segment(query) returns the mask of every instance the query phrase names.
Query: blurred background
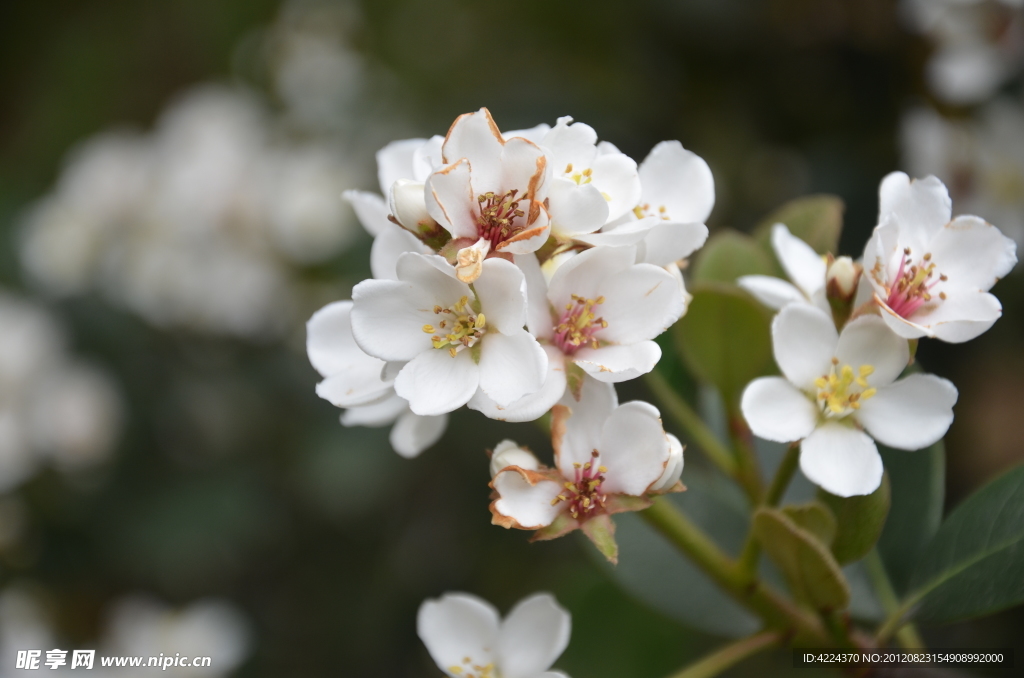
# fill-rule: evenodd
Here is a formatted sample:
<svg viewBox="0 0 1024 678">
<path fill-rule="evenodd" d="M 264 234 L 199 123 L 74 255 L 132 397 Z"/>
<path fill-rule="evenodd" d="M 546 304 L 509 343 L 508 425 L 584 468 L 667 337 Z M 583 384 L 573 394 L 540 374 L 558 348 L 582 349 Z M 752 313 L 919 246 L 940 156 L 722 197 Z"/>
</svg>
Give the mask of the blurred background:
<svg viewBox="0 0 1024 678">
<path fill-rule="evenodd" d="M 1013 0 L 644 0 L 586 3 L 371 0 L 46 1 L 0 4 L 0 635 L 0 677 L 13 673 L 13 651 L 27 647 L 94 648 L 109 654 L 172 654 L 186 647 L 214 656 L 213 676 L 440 676 L 415 634 L 415 612 L 423 598 L 465 589 L 505 609 L 533 590 L 551 590 L 574 615 L 573 641 L 557 666 L 575 677 L 662 677 L 721 642 L 714 624 L 698 627 L 621 587 L 580 538 L 528 546 L 525 535 L 490 526 L 485 449 L 510 436 L 545 455 L 549 447 L 538 428 L 490 422 L 475 412 L 457 411 L 441 441 L 412 461 L 390 449 L 387 428 L 344 428 L 335 409 L 313 393 L 319 377 L 306 360 L 304 323 L 311 313 L 369 275 L 369 237 L 339 195 L 346 188 L 377 190 L 374 152 L 392 139 L 444 133 L 457 115 L 487 105 L 502 129 L 518 129 L 572 114 L 639 162 L 657 141 L 675 138 L 707 160 L 716 178 L 717 200 L 709 227 L 748 230 L 786 200 L 809 193 L 836 193 L 847 205 L 840 253 L 857 256 L 876 220 L 878 182 L 892 169 L 940 176 L 951 189 L 955 213 L 978 213 L 1024 243 L 1024 16 Z M 1006 312 L 994 329 L 964 346 L 923 342 L 919 362 L 957 384 L 961 397 L 947 442 L 946 507 L 1024 456 L 1024 275 L 1018 270 L 994 288 Z M 926 631 L 927 640 L 941 646 L 1020 646 L 1024 614 L 1015 609 L 980 622 Z M 729 675 L 781 674 L 791 663 L 786 652 L 760 656 Z M 635 384 L 619 390 L 623 399 L 647 395 Z"/>
</svg>

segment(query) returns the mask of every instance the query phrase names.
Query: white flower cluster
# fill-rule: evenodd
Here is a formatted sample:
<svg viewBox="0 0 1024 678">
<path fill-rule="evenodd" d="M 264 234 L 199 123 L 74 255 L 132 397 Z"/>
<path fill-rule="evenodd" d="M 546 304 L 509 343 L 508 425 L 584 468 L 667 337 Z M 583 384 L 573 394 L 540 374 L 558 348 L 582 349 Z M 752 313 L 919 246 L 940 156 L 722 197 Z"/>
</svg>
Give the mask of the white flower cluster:
<svg viewBox="0 0 1024 678">
<path fill-rule="evenodd" d="M 1016 244 L 990 224 L 975 216 L 952 217 L 952 204 L 944 185 L 935 176 L 912 182 L 905 173 L 890 173 L 881 183 L 879 221 L 857 265 L 848 258 L 822 258 L 779 223 L 773 228 L 772 241 L 777 257 L 794 284 L 766 276 L 745 276 L 737 282 L 765 304 L 780 311 L 772 325 L 774 356 L 783 376 L 754 379 L 742 395 L 742 411 L 753 433 L 763 439 L 801 444 L 800 465 L 807 478 L 839 497 L 868 494 L 879 488 L 884 470 L 874 440 L 897 449 L 916 450 L 941 440 L 951 423 L 958 390 L 947 380 L 932 375 L 914 374 L 898 379 L 912 358 L 909 342 L 925 336 L 955 343 L 967 341 L 988 330 L 1001 314 L 1001 304 L 988 290 L 1016 264 Z"/>
<path fill-rule="evenodd" d="M 244 91 L 205 85 L 186 94 L 163 114 L 153 134 L 115 132 L 99 135 L 77 149 L 62 172 L 55 191 L 38 202 L 25 218 L 21 258 L 31 278 L 50 293 L 62 295 L 95 290 L 159 326 L 183 327 L 250 338 L 278 335 L 292 325 L 302 291 L 295 267 L 320 262 L 338 252 L 358 232 L 338 200 L 336 187 L 352 182 L 356 174 L 341 154 L 321 145 L 293 143 L 282 137 L 260 102 Z"/>
<path fill-rule="evenodd" d="M 54 320 L 44 309 L 0 290 L 0 389 L 0 493 L 10 490 L 28 478 L 47 462 L 66 472 L 82 469 L 103 461 L 111 452 L 120 428 L 121 402 L 111 381 L 97 369 L 69 356 L 62 334 Z"/>
<path fill-rule="evenodd" d="M 555 125 L 502 133 L 486 109 L 458 117 L 445 137 L 392 142 L 377 154 L 382 195 L 356 191 L 345 192 L 363 224 L 376 237 L 371 251 L 372 278 L 355 286 L 352 300 L 331 304 L 310 318 L 307 336 L 309 359 L 324 377 L 317 394 L 344 409 L 344 425 L 384 425 L 394 422 L 391 444 L 403 456 L 415 456 L 442 436 L 449 413 L 465 405 L 497 420 L 533 421 L 562 403 L 579 410 L 582 391 L 631 379 L 652 371 L 662 352 L 653 340 L 685 313 L 688 298 L 677 263 L 701 246 L 707 237 L 706 219 L 714 204 L 714 183 L 706 163 L 676 142 L 660 143 L 640 165 L 597 136 L 591 127 L 562 117 Z M 650 482 L 657 480 L 668 465 L 670 444 L 661 430 L 661 446 Z"/>
</svg>

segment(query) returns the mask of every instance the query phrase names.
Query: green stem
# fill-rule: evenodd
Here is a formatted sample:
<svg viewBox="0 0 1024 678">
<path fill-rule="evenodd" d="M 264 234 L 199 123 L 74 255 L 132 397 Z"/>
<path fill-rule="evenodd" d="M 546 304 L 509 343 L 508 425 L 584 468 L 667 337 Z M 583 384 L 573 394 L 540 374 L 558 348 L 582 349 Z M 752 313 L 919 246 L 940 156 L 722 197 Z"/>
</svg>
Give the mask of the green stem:
<svg viewBox="0 0 1024 678">
<path fill-rule="evenodd" d="M 779 504 L 797 468 L 799 457 L 799 445 L 794 443 L 787 450 L 763 498 L 763 505 L 773 507 Z M 738 567 L 740 571 L 750 578 L 755 577 L 760 551 L 760 547 L 751 529 L 748 533 L 739 558 Z"/>
<path fill-rule="evenodd" d="M 885 645 L 894 633 L 897 641 L 903 649 L 925 649 L 927 646 L 912 623 L 904 622 L 904 617 L 907 611 L 906 606 L 901 606 L 877 549 L 872 549 L 864 559 L 866 569 L 887 616 L 886 620 L 877 632 L 876 641 L 879 645 Z"/>
<path fill-rule="evenodd" d="M 759 466 L 752 442 L 752 435 L 741 415 L 737 413 L 729 416 L 729 430 L 730 438 L 736 453 L 738 480 L 750 499 L 751 503 L 756 505 L 762 501 L 764 490 Z"/>
<path fill-rule="evenodd" d="M 784 636 L 779 631 L 764 631 L 734 642 L 723 647 L 677 673 L 673 674 L 670 678 L 711 678 L 741 661 L 757 653 L 780 643 Z"/>
<path fill-rule="evenodd" d="M 646 383 L 663 408 L 687 434 L 688 438 L 715 464 L 729 477 L 737 477 L 737 464 L 732 454 L 687 402 L 676 392 L 663 375 L 653 370 L 645 376 Z"/>
<path fill-rule="evenodd" d="M 730 558 L 702 531 L 694 524 L 665 497 L 658 497 L 650 508 L 640 513 L 643 518 L 685 554 L 704 572 L 735 600 L 752 611 L 764 620 L 769 627 L 792 632 L 797 640 L 810 646 L 830 646 L 833 642 L 818 616 L 805 609 L 798 607 L 761 581 L 750 578 L 740 571 L 735 562 Z"/>
</svg>

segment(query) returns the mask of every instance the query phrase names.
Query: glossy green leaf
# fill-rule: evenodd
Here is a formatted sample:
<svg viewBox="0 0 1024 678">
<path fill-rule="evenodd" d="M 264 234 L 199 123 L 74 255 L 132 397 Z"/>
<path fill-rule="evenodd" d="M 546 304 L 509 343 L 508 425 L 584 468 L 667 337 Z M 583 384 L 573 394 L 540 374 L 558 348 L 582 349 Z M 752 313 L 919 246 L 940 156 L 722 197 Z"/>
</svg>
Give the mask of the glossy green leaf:
<svg viewBox="0 0 1024 678">
<path fill-rule="evenodd" d="M 842 228 L 844 204 L 841 198 L 833 195 L 819 194 L 795 199 L 783 205 L 763 220 L 754 231 L 754 236 L 767 250 L 771 251 L 770 239 L 771 227 L 776 223 L 784 223 L 792 234 L 808 243 L 817 253 L 824 254 L 829 252 L 836 253 Z"/>
<path fill-rule="evenodd" d="M 837 524 L 836 538 L 832 543 L 832 553 L 841 565 L 858 560 L 868 553 L 878 540 L 884 527 L 890 506 L 890 484 L 887 474 L 878 489 L 870 495 L 845 498 L 830 494 L 822 490 L 818 491 L 819 500 L 829 507 L 836 518 Z"/>
<path fill-rule="evenodd" d="M 794 596 L 818 609 L 843 609 L 850 603 L 850 589 L 840 568 L 826 546 L 814 535 L 798 525 L 780 510 L 762 507 L 755 512 L 753 523 L 754 534 L 767 554 L 783 573 Z"/>
<path fill-rule="evenodd" d="M 894 587 L 899 594 L 905 592 L 911 574 L 919 559 L 924 546 L 936 532 L 941 521 L 944 502 L 945 480 L 945 453 L 943 443 L 939 442 L 923 450 L 910 452 L 878 446 L 891 484 L 891 507 L 877 546 Z"/>
<path fill-rule="evenodd" d="M 817 501 L 804 504 L 786 506 L 781 509 L 783 513 L 793 521 L 796 525 L 815 536 L 823 545 L 830 546 L 835 538 L 837 529 L 837 521 L 829 507 L 822 503 Z"/>
<path fill-rule="evenodd" d="M 715 281 L 731 283 L 742 275 L 774 275 L 776 270 L 772 259 L 762 246 L 750 236 L 730 229 L 715 232 L 700 251 L 693 268 L 692 279 L 696 281 Z"/>
<path fill-rule="evenodd" d="M 771 313 L 739 288 L 722 283 L 706 282 L 695 285 L 691 291 L 693 298 L 687 314 L 673 328 L 681 352 L 688 369 L 699 379 L 716 387 L 729 408 L 735 406 L 742 390 L 752 379 L 773 371 L 770 331 Z"/>
<path fill-rule="evenodd" d="M 910 600 L 915 606 L 914 617 L 933 622 L 951 622 L 984 615 L 1024 602 L 1024 466 L 1018 466 L 992 481 L 966 499 L 948 516 L 924 551 L 912 576 Z"/>
</svg>

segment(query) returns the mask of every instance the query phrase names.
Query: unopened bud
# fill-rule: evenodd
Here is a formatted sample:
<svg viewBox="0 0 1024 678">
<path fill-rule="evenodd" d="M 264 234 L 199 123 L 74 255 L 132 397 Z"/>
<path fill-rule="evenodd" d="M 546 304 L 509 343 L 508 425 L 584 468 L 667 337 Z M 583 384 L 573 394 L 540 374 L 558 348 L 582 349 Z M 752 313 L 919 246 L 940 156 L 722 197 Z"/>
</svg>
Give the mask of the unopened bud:
<svg viewBox="0 0 1024 678">
<path fill-rule="evenodd" d="M 669 458 L 662 475 L 651 488 L 652 491 L 662 492 L 669 489 L 679 481 L 684 466 L 683 451 L 683 447 L 680 441 L 673 434 L 666 434 L 669 441 L 670 449 Z"/>
<path fill-rule="evenodd" d="M 517 466 L 526 470 L 534 471 L 540 468 L 540 462 L 530 451 L 521 447 L 514 441 L 507 439 L 500 442 L 493 451 L 490 464 L 490 472 L 492 477 L 505 468 L 512 466 Z"/>
<path fill-rule="evenodd" d="M 428 213 L 426 205 L 424 183 L 399 178 L 393 185 L 390 191 L 389 202 L 391 214 L 399 225 L 421 237 L 434 231 L 439 226 Z"/>
<path fill-rule="evenodd" d="M 847 256 L 841 256 L 832 261 L 827 269 L 826 280 L 827 297 L 847 303 L 852 300 L 856 292 L 862 270 L 861 265 L 854 262 Z"/>
</svg>

